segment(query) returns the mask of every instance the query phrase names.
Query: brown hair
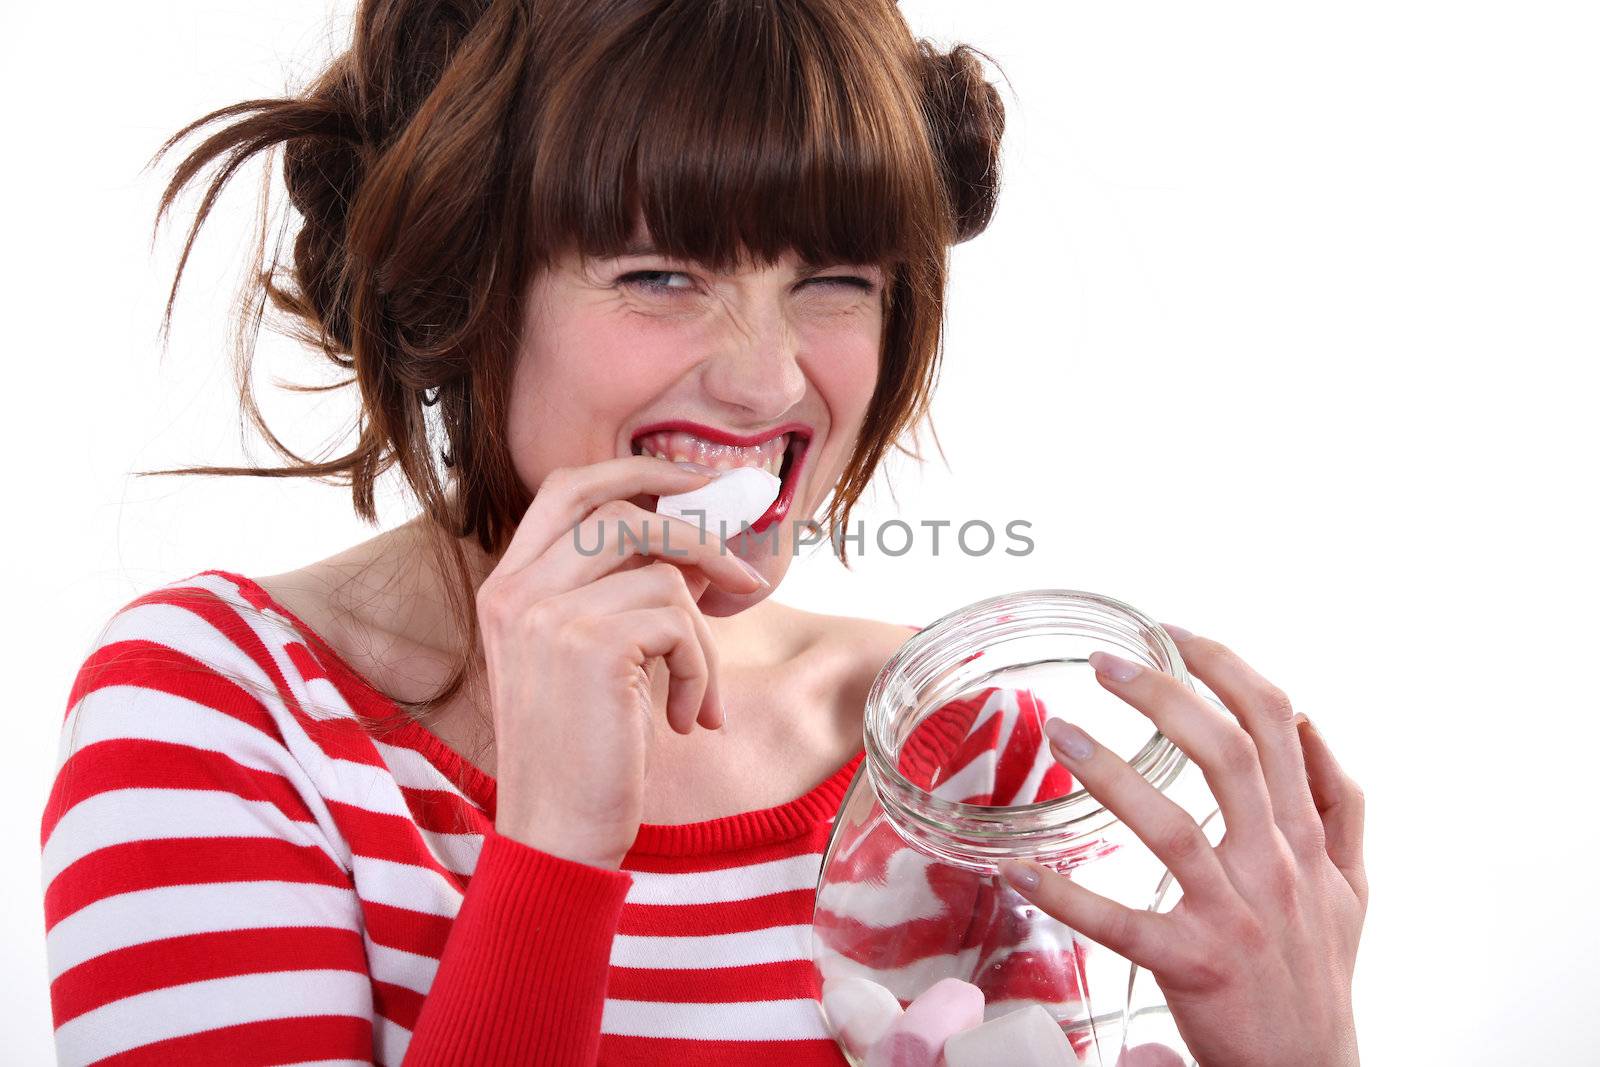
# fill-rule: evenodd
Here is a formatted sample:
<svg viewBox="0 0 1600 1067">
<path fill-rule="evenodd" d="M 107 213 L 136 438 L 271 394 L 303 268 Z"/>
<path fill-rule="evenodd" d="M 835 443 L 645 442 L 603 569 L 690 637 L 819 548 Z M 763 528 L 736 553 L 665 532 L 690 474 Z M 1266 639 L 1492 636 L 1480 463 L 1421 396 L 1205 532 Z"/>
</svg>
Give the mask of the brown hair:
<svg viewBox="0 0 1600 1067">
<path fill-rule="evenodd" d="M 357 515 L 375 525 L 374 480 L 396 464 L 425 512 L 431 552 L 447 582 L 465 653 L 446 687 L 430 701 L 401 704 L 419 717 L 457 694 L 478 652 L 474 589 L 460 538 L 498 556 L 532 499 L 512 468 L 504 428 L 525 290 L 534 272 L 573 248 L 591 256 L 619 254 L 641 216 L 661 251 L 721 270 L 747 257 L 769 264 L 791 249 L 812 263 L 879 263 L 888 268 L 879 378 L 858 438 L 824 517 L 847 527 L 849 514 L 888 449 L 924 421 L 940 363 L 948 248 L 985 230 L 996 205 L 1004 106 L 970 46 L 943 50 L 913 37 L 892 0 L 771 0 L 762 4 L 651 0 L 361 0 L 350 45 L 298 95 L 241 102 L 200 117 L 164 142 L 151 167 L 188 134 L 219 120 L 233 120 L 182 159 L 161 199 L 156 228 L 181 190 L 206 166 L 225 156 L 188 234 L 161 324 L 164 339 L 192 243 L 223 186 L 248 158 L 281 145 L 288 197 L 302 218 L 287 265 L 275 253 L 248 287 L 235 358 L 242 409 L 287 467 L 195 467 L 139 473 L 318 478 L 350 485 Z M 307 393 L 357 384 L 360 396 L 359 440 L 347 454 L 319 462 L 297 456 L 266 427 L 250 387 L 253 340 L 267 299 L 290 320 L 289 333 L 350 374 L 331 386 L 284 386 Z M 425 408 L 435 405 L 449 446 L 443 470 L 434 464 Z M 264 224 L 254 254 L 260 268 L 267 238 Z"/>
</svg>

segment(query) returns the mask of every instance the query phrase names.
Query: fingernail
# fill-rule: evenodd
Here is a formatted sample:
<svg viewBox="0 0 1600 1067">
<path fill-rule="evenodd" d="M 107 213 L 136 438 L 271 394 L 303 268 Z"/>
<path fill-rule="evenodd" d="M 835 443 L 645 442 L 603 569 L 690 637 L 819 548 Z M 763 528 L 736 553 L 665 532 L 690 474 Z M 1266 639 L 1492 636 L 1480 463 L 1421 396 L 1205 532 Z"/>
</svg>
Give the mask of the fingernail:
<svg viewBox="0 0 1600 1067">
<path fill-rule="evenodd" d="M 770 587 L 770 583 L 759 570 L 750 563 L 737 555 L 731 556 L 745 571 L 756 579 L 765 587 Z"/>
<path fill-rule="evenodd" d="M 1043 729 L 1053 745 L 1070 758 L 1077 760 L 1087 759 L 1093 752 L 1093 743 L 1081 729 L 1061 719 L 1051 718 L 1046 721 Z"/>
<path fill-rule="evenodd" d="M 999 867 L 1002 877 L 1015 888 L 1024 892 L 1030 892 L 1038 888 L 1040 880 L 1038 871 L 1031 866 L 1020 861 L 1008 859 L 1000 862 Z"/>
<path fill-rule="evenodd" d="M 1179 626 L 1164 622 L 1160 624 L 1167 633 L 1172 637 L 1174 641 L 1180 641 L 1185 640 L 1193 636 L 1192 632 Z"/>
<path fill-rule="evenodd" d="M 1129 682 L 1139 674 L 1141 669 L 1137 664 L 1103 651 L 1096 651 L 1087 658 L 1097 672 L 1105 675 L 1118 682 Z"/>
<path fill-rule="evenodd" d="M 714 475 L 719 473 L 716 468 L 688 461 L 673 461 L 675 466 L 697 474 Z"/>
</svg>

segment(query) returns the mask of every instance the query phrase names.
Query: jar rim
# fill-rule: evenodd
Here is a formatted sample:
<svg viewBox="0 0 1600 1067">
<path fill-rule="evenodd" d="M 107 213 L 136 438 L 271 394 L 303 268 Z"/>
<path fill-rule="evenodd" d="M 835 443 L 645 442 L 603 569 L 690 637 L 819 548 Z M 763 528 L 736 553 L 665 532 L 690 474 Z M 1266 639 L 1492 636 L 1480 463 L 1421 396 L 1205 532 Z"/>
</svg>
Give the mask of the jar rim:
<svg viewBox="0 0 1600 1067">
<path fill-rule="evenodd" d="M 1002 857 L 1027 854 L 1044 861 L 1074 857 L 1084 848 L 1084 839 L 1118 819 L 1082 785 L 1069 794 L 1032 804 L 1009 807 L 969 804 L 936 796 L 909 780 L 896 765 L 895 713 L 905 707 L 906 686 L 965 662 L 982 643 L 1035 631 L 1039 628 L 1107 639 L 1192 689 L 1195 685 L 1173 640 L 1153 618 L 1117 598 L 1083 590 L 1043 587 L 992 596 L 951 611 L 910 636 L 880 670 L 867 694 L 865 720 L 865 771 L 871 778 L 886 811 L 901 831 L 953 862 L 989 866 Z M 1128 762 L 1142 778 L 1163 790 L 1185 766 L 1188 756 L 1159 730 Z"/>
</svg>

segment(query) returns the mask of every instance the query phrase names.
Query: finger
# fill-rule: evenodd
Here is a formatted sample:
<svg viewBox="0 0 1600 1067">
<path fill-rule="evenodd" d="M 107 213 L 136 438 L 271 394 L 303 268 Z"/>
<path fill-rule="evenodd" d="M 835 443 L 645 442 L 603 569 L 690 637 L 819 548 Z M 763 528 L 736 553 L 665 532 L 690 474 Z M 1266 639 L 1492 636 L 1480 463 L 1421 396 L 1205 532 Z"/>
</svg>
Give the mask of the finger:
<svg viewBox="0 0 1600 1067">
<path fill-rule="evenodd" d="M 699 571 L 684 571 L 685 581 L 692 599 L 697 603 L 710 584 L 709 580 Z"/>
<path fill-rule="evenodd" d="M 710 672 L 699 643 L 695 638 L 695 626 L 684 609 L 675 605 L 637 609 L 600 620 L 597 629 L 611 631 L 614 638 L 632 645 L 644 658 L 638 665 L 645 668 L 652 657 L 664 658 L 670 676 L 666 714 L 670 726 L 680 734 L 689 734 L 701 709 L 711 681 Z"/>
<path fill-rule="evenodd" d="M 1294 722 L 1295 713 L 1286 694 L 1254 670 L 1226 645 L 1192 634 L 1177 643 L 1188 669 L 1213 691 L 1253 739 L 1271 801 L 1274 821 L 1291 847 L 1304 855 L 1322 848 L 1319 820 L 1306 781 L 1304 754 Z"/>
<path fill-rule="evenodd" d="M 999 864 L 1001 875 L 1018 893 L 1067 926 L 1154 973 L 1163 973 L 1180 962 L 1174 949 L 1168 916 L 1163 913 L 1135 910 L 1115 902 L 1033 862 L 1007 859 Z"/>
<path fill-rule="evenodd" d="M 556 540 L 605 502 L 647 494 L 659 496 L 685 492 L 705 485 L 716 476 L 694 472 L 658 457 L 644 455 L 614 458 L 585 466 L 558 468 L 545 476 L 496 568 L 507 573 L 521 569 L 543 555 Z"/>
<path fill-rule="evenodd" d="M 1204 698 L 1166 673 L 1098 650 L 1088 657 L 1100 684 L 1150 718 L 1159 730 L 1198 765 L 1218 802 L 1227 831 L 1238 840 L 1258 841 L 1269 835 L 1275 837 L 1271 803 L 1253 741 L 1237 722 L 1208 703 Z M 1123 680 L 1108 672 L 1127 670 Z"/>
<path fill-rule="evenodd" d="M 640 568 L 617 571 L 553 599 L 555 610 L 562 614 L 603 618 L 645 608 L 675 607 L 684 611 L 693 625 L 693 636 L 700 646 L 707 670 L 707 687 L 697 710 L 685 719 L 674 717 L 669 703 L 668 718 L 678 732 L 686 734 L 696 721 L 708 729 L 721 729 L 726 720 L 720 692 L 720 661 L 718 649 L 708 623 L 694 601 L 689 576 L 675 567 L 657 561 Z"/>
<path fill-rule="evenodd" d="M 582 586 L 618 568 L 620 561 L 645 556 L 680 568 L 699 569 L 712 584 L 745 594 L 765 588 L 767 583 L 725 547 L 725 542 L 714 534 L 707 538 L 702 530 L 678 518 L 648 512 L 628 501 L 608 500 L 574 527 L 571 536 L 558 539 L 534 565 L 540 574 L 559 574 L 562 590 Z"/>
<path fill-rule="evenodd" d="M 1146 843 L 1178 881 L 1185 894 L 1198 901 L 1237 895 L 1214 849 L 1193 816 L 1153 786 L 1120 757 L 1092 740 L 1081 728 L 1052 717 L 1043 727 L 1050 739 L 1052 755 L 1071 770 L 1093 796 Z"/>
<path fill-rule="evenodd" d="M 1327 855 L 1346 878 L 1363 904 L 1367 898 L 1367 881 L 1364 868 L 1364 820 L 1365 798 L 1361 790 L 1336 761 L 1325 739 L 1308 719 L 1302 719 L 1301 732 L 1306 761 L 1305 766 L 1311 792 L 1324 827 Z"/>
</svg>

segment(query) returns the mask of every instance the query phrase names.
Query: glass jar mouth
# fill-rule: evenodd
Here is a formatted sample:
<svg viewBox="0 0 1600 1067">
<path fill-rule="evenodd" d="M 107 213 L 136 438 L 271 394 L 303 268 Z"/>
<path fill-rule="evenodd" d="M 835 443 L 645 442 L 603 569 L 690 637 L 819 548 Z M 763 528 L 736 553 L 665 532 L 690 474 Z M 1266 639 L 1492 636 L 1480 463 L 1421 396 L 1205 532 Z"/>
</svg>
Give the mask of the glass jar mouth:
<svg viewBox="0 0 1600 1067">
<path fill-rule="evenodd" d="M 1169 674 L 1191 689 L 1194 685 L 1176 645 L 1155 620 L 1122 601 L 1101 594 L 1069 589 L 1038 589 L 997 595 L 952 611 L 911 636 L 884 665 L 868 692 L 865 716 L 865 773 L 870 776 L 888 817 L 902 835 L 946 861 L 977 870 L 991 870 L 1001 858 L 1024 855 L 1058 867 L 1074 866 L 1099 854 L 1096 834 L 1118 818 L 1078 783 L 1072 793 L 1035 803 L 1006 807 L 966 803 L 938 796 L 909 779 L 896 764 L 904 738 L 925 714 L 959 692 L 989 665 L 969 665 L 1011 641 L 1062 638 L 1093 644 Z M 1173 781 L 1188 760 L 1182 750 L 1152 726 L 1152 736 L 1133 754 L 1120 753 L 1145 780 L 1161 790 Z M 1063 655 L 1060 662 L 1085 663 L 1084 659 Z M 1127 705 L 1128 715 L 1139 716 L 1137 709 Z"/>
</svg>

